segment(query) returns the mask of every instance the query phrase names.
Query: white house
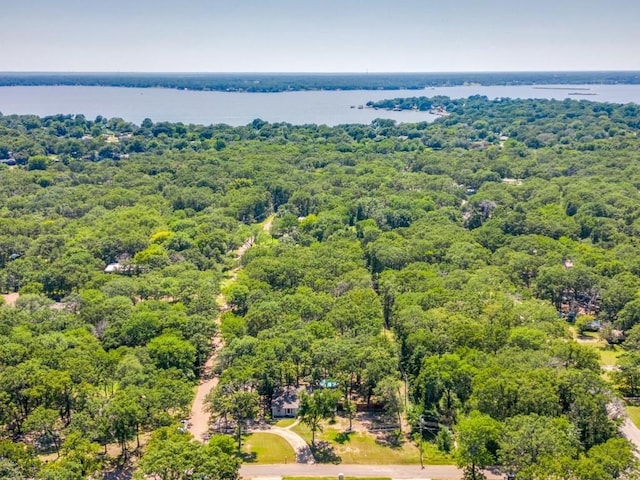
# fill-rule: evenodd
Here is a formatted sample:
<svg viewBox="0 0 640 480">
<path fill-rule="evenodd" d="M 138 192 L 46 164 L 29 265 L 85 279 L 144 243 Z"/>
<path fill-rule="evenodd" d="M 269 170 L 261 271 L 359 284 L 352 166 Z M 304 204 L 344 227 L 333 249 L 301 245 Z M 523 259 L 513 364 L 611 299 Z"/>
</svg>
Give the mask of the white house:
<svg viewBox="0 0 640 480">
<path fill-rule="evenodd" d="M 288 386 L 284 388 L 276 391 L 272 399 L 271 406 L 272 418 L 292 417 L 296 417 L 300 405 L 299 400 L 299 393 L 297 388 L 293 386 Z"/>
</svg>

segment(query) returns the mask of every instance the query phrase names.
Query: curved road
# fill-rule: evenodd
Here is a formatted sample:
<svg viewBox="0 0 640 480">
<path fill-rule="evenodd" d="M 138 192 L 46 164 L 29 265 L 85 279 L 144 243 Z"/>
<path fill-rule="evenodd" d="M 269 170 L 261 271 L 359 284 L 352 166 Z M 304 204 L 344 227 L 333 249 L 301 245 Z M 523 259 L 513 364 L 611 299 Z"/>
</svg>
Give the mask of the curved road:
<svg viewBox="0 0 640 480">
<path fill-rule="evenodd" d="M 624 437 L 633 443 L 636 448 L 635 449 L 634 453 L 636 457 L 640 458 L 640 429 L 628 418 L 626 418 L 620 428 L 620 430 Z"/>
<path fill-rule="evenodd" d="M 452 465 L 432 466 L 426 466 L 423 470 L 417 465 L 349 465 L 343 464 L 337 465 L 319 464 L 307 465 L 299 464 L 275 465 L 242 465 L 240 472 L 242 477 L 247 478 L 277 480 L 284 476 L 336 476 L 340 473 L 350 476 L 367 477 L 389 477 L 393 479 L 436 479 L 440 480 L 459 479 L 463 477 L 463 471 Z M 623 435 L 636 446 L 635 455 L 640 459 L 640 429 L 627 417 L 619 429 Z M 485 470 L 486 480 L 501 480 L 504 476 Z"/>
</svg>

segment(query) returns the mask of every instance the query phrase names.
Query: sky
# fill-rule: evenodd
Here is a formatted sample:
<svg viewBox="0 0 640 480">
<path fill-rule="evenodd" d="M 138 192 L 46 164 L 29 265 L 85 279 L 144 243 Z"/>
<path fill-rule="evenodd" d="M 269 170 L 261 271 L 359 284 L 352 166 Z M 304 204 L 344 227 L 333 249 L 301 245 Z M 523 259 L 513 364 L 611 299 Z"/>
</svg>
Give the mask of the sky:
<svg viewBox="0 0 640 480">
<path fill-rule="evenodd" d="M 514 71 L 640 70 L 640 0 L 634 0 L 214 0 L 0 0 L 0 71 L 143 72 L 439 72 Z"/>
</svg>

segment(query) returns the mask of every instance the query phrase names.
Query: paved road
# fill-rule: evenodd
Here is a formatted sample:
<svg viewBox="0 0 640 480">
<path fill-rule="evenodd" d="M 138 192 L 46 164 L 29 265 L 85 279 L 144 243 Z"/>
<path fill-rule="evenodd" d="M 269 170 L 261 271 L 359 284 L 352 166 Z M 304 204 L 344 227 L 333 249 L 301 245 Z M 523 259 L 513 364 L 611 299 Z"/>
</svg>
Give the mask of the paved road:
<svg viewBox="0 0 640 480">
<path fill-rule="evenodd" d="M 634 444 L 636 448 L 635 453 L 636 457 L 640 458 L 640 429 L 628 418 L 626 418 L 620 429 L 623 435 L 630 441 Z"/>
<path fill-rule="evenodd" d="M 349 476 L 368 477 L 389 477 L 395 479 L 420 479 L 457 480 L 462 478 L 462 471 L 454 466 L 427 466 L 422 470 L 419 465 L 349 465 L 343 464 L 339 465 L 319 464 L 305 465 L 301 464 L 271 465 L 245 465 L 240 468 L 240 475 L 245 478 L 252 478 L 256 479 L 265 477 L 276 479 L 285 476 L 332 476 L 336 478 L 339 473 Z M 502 480 L 502 476 L 486 471 L 487 480 Z"/>
</svg>

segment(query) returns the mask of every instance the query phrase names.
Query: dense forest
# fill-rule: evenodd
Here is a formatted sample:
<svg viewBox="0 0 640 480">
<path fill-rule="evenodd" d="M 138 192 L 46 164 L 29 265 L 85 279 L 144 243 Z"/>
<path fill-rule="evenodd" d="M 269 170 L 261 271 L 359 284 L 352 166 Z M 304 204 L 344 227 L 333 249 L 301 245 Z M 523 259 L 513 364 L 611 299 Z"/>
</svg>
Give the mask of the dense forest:
<svg viewBox="0 0 640 480">
<path fill-rule="evenodd" d="M 640 72 L 613 72 L 479 72 L 473 73 L 340 73 L 324 74 L 302 73 L 214 73 L 46 73 L 8 72 L 0 73 L 0 86 L 34 86 L 59 85 L 106 86 L 148 88 L 153 87 L 198 90 L 258 92 L 272 92 L 314 90 L 375 90 L 420 89 L 428 87 L 455 86 L 469 84 L 493 85 L 624 84 L 640 84 Z"/>
<path fill-rule="evenodd" d="M 144 120 L 140 126 L 115 118 L 0 116 L 0 291 L 20 297 L 0 310 L 0 478 L 82 479 L 109 467 L 114 450 L 125 460 L 152 434 L 138 467 L 151 476 L 157 473 L 168 457 L 186 459 L 190 478 L 234 479 L 240 462 L 233 439 L 217 434 L 205 446 L 192 441 L 177 423 L 189 412 L 194 386 L 211 351 L 211 337 L 219 330 L 225 345 L 219 355 L 220 384 L 210 399 L 215 426 L 223 420 L 240 423 L 268 417 L 274 393 L 285 386 L 337 384 L 303 397 L 302 413 L 311 424 L 335 413 L 351 417 L 358 409 L 372 409 L 396 423 L 401 438 L 403 424 L 454 455 L 471 479 L 491 464 L 519 479 L 549 478 L 605 480 L 624 477 L 633 465 L 632 445 L 619 435 L 621 397 L 640 396 L 640 106 L 574 101 L 489 99 L 477 96 L 460 101 L 443 97 L 419 100 L 448 113 L 433 123 L 397 124 L 390 120 L 333 127 L 255 121 L 243 127 L 187 125 Z M 595 350 L 573 340 L 574 335 L 596 329 L 611 344 L 623 344 L 619 370 L 603 373 Z M 237 282 L 226 286 L 220 281 L 234 265 L 232 251 L 253 235 L 257 242 L 243 257 Z M 230 306 L 218 328 L 216 296 L 223 289 Z M 270 236 L 262 232 L 258 223 L 275 214 Z M 423 433 L 424 422 L 437 428 Z"/>
</svg>

